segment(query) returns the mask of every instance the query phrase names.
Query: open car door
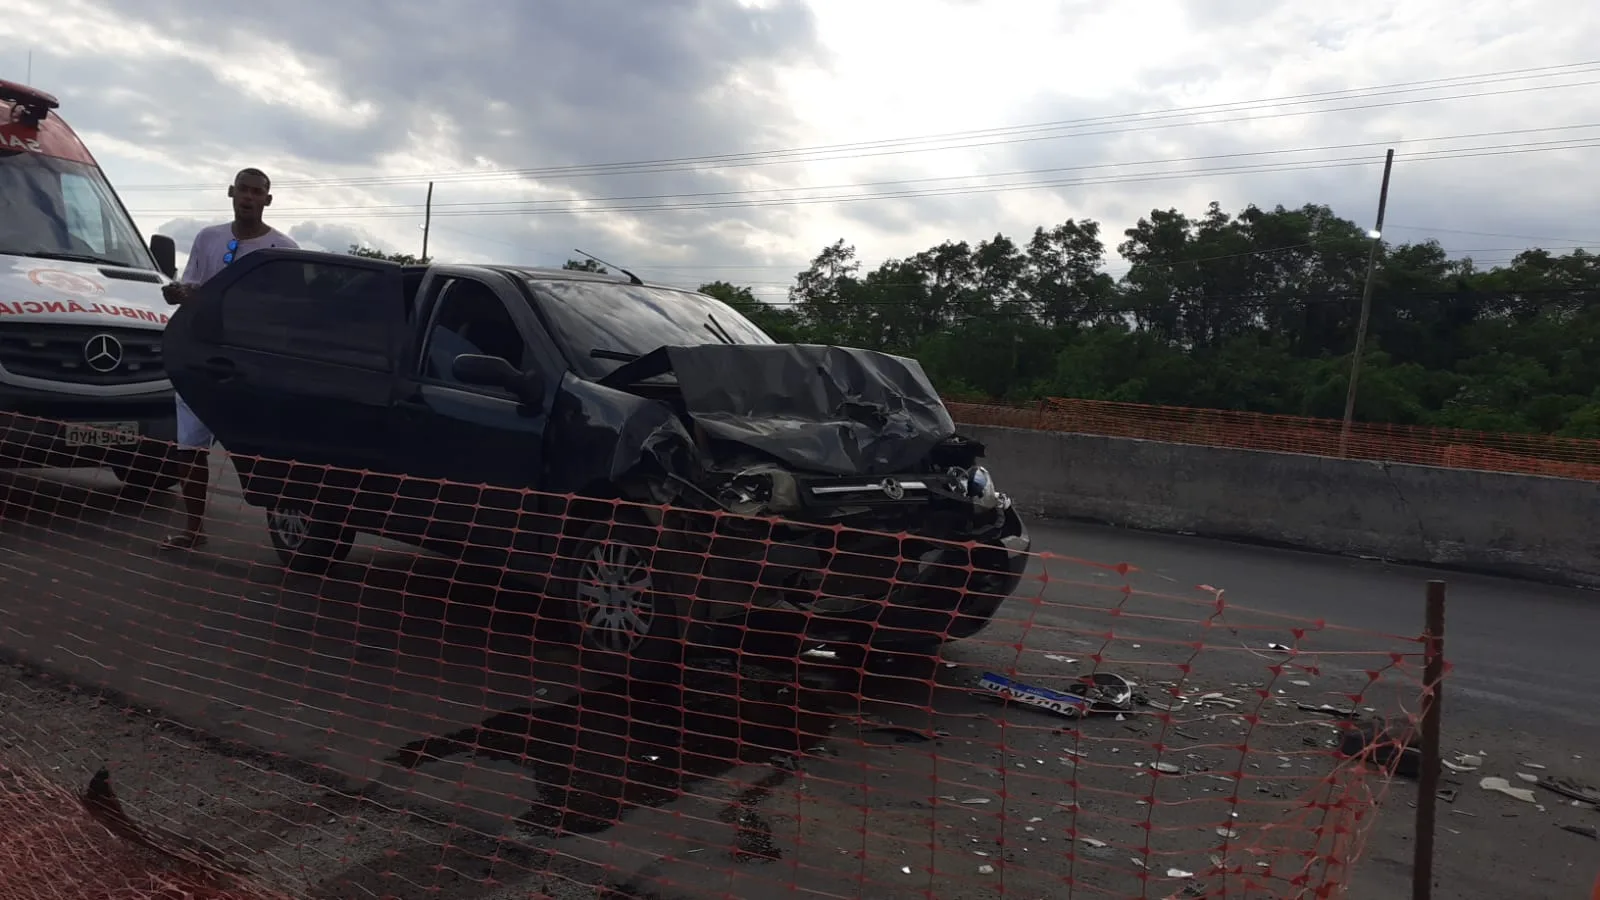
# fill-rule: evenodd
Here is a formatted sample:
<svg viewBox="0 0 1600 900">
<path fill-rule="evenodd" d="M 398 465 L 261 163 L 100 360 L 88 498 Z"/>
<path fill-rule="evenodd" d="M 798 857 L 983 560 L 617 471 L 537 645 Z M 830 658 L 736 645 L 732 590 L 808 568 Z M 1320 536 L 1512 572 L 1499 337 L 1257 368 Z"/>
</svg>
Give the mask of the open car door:
<svg viewBox="0 0 1600 900">
<path fill-rule="evenodd" d="M 401 267 L 388 261 L 302 250 L 266 249 L 244 256 L 207 282 L 170 320 L 163 339 L 166 367 L 176 390 L 230 453 L 360 469 L 384 469 L 395 364 L 404 338 L 406 306 Z"/>
</svg>

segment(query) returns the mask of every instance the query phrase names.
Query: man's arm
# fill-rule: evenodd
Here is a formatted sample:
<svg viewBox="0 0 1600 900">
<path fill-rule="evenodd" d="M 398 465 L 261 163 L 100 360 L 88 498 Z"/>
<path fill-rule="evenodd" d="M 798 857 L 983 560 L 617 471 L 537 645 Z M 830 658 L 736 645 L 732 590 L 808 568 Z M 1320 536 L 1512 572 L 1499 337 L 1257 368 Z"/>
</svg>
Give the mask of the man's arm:
<svg viewBox="0 0 1600 900">
<path fill-rule="evenodd" d="M 200 250 L 204 232 L 200 232 L 194 239 L 189 252 L 185 269 L 177 282 L 163 286 L 163 295 L 169 304 L 178 305 L 191 297 L 200 279 Z"/>
</svg>

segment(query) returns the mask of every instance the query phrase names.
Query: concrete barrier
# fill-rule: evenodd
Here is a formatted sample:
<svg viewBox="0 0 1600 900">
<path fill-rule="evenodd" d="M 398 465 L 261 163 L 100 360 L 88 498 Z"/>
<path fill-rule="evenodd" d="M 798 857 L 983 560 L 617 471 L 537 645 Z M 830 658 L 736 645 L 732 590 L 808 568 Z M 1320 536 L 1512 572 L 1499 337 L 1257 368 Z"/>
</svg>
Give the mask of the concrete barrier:
<svg viewBox="0 0 1600 900">
<path fill-rule="evenodd" d="M 1364 556 L 1570 584 L 1600 586 L 1600 484 L 1583 481 L 1190 445 L 1076 434 L 962 424 L 960 431 L 988 445 L 987 460 L 999 487 L 1011 495 L 1025 513 Z"/>
</svg>

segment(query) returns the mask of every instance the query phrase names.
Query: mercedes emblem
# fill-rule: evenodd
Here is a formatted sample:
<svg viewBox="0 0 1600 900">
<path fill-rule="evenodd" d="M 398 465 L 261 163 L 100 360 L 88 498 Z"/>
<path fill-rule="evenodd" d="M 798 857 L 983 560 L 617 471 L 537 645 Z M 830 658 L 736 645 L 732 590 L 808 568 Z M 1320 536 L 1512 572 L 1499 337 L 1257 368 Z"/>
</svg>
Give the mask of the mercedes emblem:
<svg viewBox="0 0 1600 900">
<path fill-rule="evenodd" d="M 905 492 L 904 488 L 899 481 L 893 478 L 885 478 L 881 483 L 881 488 L 885 495 L 891 500 L 897 501 L 903 499 Z"/>
<path fill-rule="evenodd" d="M 84 359 L 90 368 L 101 374 L 112 372 L 122 363 L 124 350 L 119 340 L 109 334 L 102 333 L 95 335 L 86 341 L 83 350 Z"/>
</svg>

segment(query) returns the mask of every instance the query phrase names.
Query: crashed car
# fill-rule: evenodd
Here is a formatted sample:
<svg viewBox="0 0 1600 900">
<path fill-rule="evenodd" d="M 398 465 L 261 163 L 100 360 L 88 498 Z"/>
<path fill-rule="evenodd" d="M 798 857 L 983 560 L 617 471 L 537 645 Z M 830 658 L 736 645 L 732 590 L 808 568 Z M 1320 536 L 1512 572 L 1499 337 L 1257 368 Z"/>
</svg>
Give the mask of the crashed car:
<svg viewBox="0 0 1600 900">
<path fill-rule="evenodd" d="M 318 570 L 344 558 L 359 532 L 478 558 L 539 582 L 536 592 L 566 604 L 566 619 L 585 649 L 626 658 L 659 658 L 700 627 L 789 631 L 813 648 L 819 641 L 906 650 L 970 636 L 983 628 L 1023 576 L 1031 539 L 1017 511 L 980 462 L 984 447 L 962 436 L 917 361 L 870 350 L 778 343 L 732 307 L 698 292 L 646 284 L 635 276 L 483 265 L 407 266 L 349 255 L 273 249 L 247 255 L 207 283 L 167 325 L 164 352 L 170 379 L 233 457 L 247 502 L 265 509 L 271 542 L 290 567 Z"/>
</svg>

